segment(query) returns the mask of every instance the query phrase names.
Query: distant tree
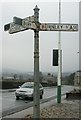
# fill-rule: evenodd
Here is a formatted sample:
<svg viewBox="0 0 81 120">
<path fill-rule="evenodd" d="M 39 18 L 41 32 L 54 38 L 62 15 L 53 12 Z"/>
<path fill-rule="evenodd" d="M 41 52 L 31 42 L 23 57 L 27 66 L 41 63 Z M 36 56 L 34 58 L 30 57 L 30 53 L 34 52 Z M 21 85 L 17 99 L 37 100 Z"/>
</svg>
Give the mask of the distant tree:
<svg viewBox="0 0 81 120">
<path fill-rule="evenodd" d="M 72 84 L 73 86 L 74 82 L 74 79 L 75 73 L 71 73 L 69 77 L 69 81 L 71 85 Z"/>
<path fill-rule="evenodd" d="M 4 80 L 4 77 L 2 75 L 1 79 Z"/>
<path fill-rule="evenodd" d="M 39 72 L 39 76 L 40 84 L 42 82 L 43 76 L 42 72 Z"/>
<path fill-rule="evenodd" d="M 23 80 L 23 75 L 19 75 L 19 80 Z"/>
<path fill-rule="evenodd" d="M 74 77 L 75 73 L 72 73 L 68 76 L 64 78 L 67 80 L 67 84 L 72 85 L 74 85 Z"/>
<path fill-rule="evenodd" d="M 15 75 L 13 76 L 15 81 L 17 78 L 17 74 L 13 74 Z"/>
<path fill-rule="evenodd" d="M 53 73 L 52 76 L 53 77 L 54 77 Z"/>
<path fill-rule="evenodd" d="M 48 73 L 48 76 L 52 75 L 50 74 L 52 73 Z"/>
</svg>

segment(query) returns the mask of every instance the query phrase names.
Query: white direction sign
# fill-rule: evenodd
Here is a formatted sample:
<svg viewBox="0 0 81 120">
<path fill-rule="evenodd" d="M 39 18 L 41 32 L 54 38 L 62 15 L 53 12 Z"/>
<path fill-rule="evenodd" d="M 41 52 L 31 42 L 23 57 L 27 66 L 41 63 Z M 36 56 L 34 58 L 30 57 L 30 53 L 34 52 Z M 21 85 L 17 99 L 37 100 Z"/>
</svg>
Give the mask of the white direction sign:
<svg viewBox="0 0 81 120">
<path fill-rule="evenodd" d="M 52 23 L 40 23 L 40 29 L 38 30 L 43 31 L 73 31 L 71 32 L 75 31 L 78 31 L 78 24 L 62 24 L 56 23 L 58 24 Z"/>
<path fill-rule="evenodd" d="M 34 29 L 32 30 L 36 29 L 36 26 L 34 20 L 34 15 L 27 17 L 23 19 L 22 20 L 22 26 L 28 29 Z"/>
<path fill-rule="evenodd" d="M 28 29 L 24 28 L 20 25 L 14 24 L 15 23 L 10 23 L 10 27 L 9 32 L 11 34 L 19 32 L 26 30 Z"/>
<path fill-rule="evenodd" d="M 29 29 L 35 30 L 36 28 L 36 24 L 34 22 L 30 22 L 29 20 L 29 22 L 24 20 L 22 20 L 22 27 Z"/>
<path fill-rule="evenodd" d="M 34 22 L 34 15 L 27 17 L 23 19 L 23 21 L 30 22 Z"/>
<path fill-rule="evenodd" d="M 13 23 L 10 23 L 10 27 L 9 32 L 11 34 L 19 32 L 30 29 L 35 30 L 36 28 L 36 26 L 34 22 L 34 15 L 32 16 L 30 16 L 23 19 L 16 17 L 13 18 Z"/>
<path fill-rule="evenodd" d="M 24 23 L 21 27 L 21 25 L 18 25 L 14 23 L 10 23 L 10 27 L 9 32 L 11 34 L 19 32 L 30 29 L 34 30 L 35 28 L 36 30 L 36 26 L 35 23 L 27 22 L 26 22 L 24 26 Z"/>
<path fill-rule="evenodd" d="M 72 32 L 70 31 L 74 32 L 72 31 L 78 31 L 78 24 L 61 24 L 47 23 L 38 23 L 40 24 L 39 31 L 69 31 Z M 16 23 L 11 23 L 10 26 L 9 33 L 11 34 L 19 32 L 30 29 L 35 30 L 36 28 L 36 24 L 33 22 L 28 21 L 30 22 L 27 21 L 29 20 L 22 20 L 22 25 L 14 24 Z"/>
</svg>

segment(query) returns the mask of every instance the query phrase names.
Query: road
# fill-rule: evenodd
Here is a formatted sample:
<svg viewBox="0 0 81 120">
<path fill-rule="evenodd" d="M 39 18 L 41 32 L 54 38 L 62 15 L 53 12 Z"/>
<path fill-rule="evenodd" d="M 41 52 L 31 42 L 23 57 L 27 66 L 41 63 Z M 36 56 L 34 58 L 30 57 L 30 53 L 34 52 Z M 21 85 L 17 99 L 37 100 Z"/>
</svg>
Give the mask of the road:
<svg viewBox="0 0 81 120">
<path fill-rule="evenodd" d="M 1 110 L 2 112 L 2 116 L 6 116 L 8 114 L 14 113 L 23 109 L 25 109 L 31 106 L 33 102 L 34 101 L 26 100 L 21 100 L 23 99 L 17 100 L 15 98 L 15 92 L 4 92 L 1 94 L 0 92 L 0 118 L 1 116 Z M 55 87 L 47 87 L 49 88 L 44 88 L 44 94 L 43 99 L 44 99 L 58 95 L 57 94 L 57 88 Z M 76 87 L 72 86 L 62 86 L 62 94 L 63 94 L 72 90 Z M 1 108 L 1 104 L 2 102 L 2 106 Z"/>
</svg>

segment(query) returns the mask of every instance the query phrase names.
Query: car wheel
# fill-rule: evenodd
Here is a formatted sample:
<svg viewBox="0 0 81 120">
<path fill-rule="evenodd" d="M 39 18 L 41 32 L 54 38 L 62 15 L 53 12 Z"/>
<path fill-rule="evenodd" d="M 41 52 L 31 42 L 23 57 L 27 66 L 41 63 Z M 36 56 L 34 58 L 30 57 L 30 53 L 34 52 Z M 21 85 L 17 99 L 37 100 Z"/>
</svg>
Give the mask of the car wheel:
<svg viewBox="0 0 81 120">
<path fill-rule="evenodd" d="M 43 97 L 43 95 L 40 95 L 40 99 L 44 98 Z"/>
<path fill-rule="evenodd" d="M 19 96 L 16 96 L 16 100 L 19 100 Z"/>
<path fill-rule="evenodd" d="M 33 97 L 31 97 L 30 100 L 33 101 Z"/>
</svg>

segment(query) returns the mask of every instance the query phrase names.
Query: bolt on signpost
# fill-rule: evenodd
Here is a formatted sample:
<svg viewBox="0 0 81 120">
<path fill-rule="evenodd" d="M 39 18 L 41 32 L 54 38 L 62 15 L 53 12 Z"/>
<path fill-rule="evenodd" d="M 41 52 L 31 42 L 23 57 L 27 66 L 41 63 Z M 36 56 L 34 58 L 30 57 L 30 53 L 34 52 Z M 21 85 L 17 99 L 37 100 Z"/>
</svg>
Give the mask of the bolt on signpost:
<svg viewBox="0 0 81 120">
<path fill-rule="evenodd" d="M 32 30 L 34 31 L 34 97 L 33 112 L 33 118 L 40 118 L 40 101 L 39 86 L 39 31 L 69 31 L 73 32 L 78 31 L 78 25 L 76 24 L 68 24 L 52 23 L 40 23 L 39 20 L 39 9 L 36 4 L 36 7 L 34 9 L 34 15 L 32 16 L 27 17 L 23 19 L 16 17 L 13 18 L 13 22 L 12 22 L 8 24 L 4 25 L 4 31 L 9 31 L 10 34 L 16 33 L 31 29 Z M 58 94 L 57 96 L 61 95 L 61 93 L 60 95 L 58 91 L 57 95 Z M 58 103 L 60 100 L 59 98 L 61 97 L 58 97 Z M 60 89 L 60 88 L 58 85 L 58 89 Z M 62 90 L 58 90 L 60 91 Z"/>
</svg>

